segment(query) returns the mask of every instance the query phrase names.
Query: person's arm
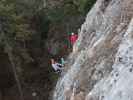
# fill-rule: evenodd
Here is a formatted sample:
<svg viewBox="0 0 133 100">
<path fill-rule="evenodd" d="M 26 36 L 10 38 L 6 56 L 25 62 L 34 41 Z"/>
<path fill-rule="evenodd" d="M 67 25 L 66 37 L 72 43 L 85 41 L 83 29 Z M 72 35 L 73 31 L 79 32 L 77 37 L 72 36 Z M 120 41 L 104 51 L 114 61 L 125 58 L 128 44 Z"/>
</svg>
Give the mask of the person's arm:
<svg viewBox="0 0 133 100">
<path fill-rule="evenodd" d="M 56 63 L 57 69 L 61 70 L 64 69 L 63 67 L 62 69 L 63 65 L 59 63 Z"/>
<path fill-rule="evenodd" d="M 57 68 L 55 64 L 52 64 L 53 69 L 56 71 L 57 71 Z"/>
<path fill-rule="evenodd" d="M 62 64 L 58 63 L 57 64 L 57 65 L 62 66 L 64 66 Z"/>
</svg>

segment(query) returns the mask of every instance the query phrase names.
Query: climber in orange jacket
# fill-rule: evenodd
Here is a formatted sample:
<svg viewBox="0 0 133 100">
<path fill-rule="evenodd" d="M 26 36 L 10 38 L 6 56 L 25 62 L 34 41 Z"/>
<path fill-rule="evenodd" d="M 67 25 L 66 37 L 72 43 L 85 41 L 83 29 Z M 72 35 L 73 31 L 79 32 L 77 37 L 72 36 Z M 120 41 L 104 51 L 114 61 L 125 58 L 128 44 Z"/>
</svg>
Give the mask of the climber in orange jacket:
<svg viewBox="0 0 133 100">
<path fill-rule="evenodd" d="M 71 33 L 70 39 L 71 45 L 75 45 L 74 44 L 78 38 L 78 35 L 74 33 Z"/>
</svg>

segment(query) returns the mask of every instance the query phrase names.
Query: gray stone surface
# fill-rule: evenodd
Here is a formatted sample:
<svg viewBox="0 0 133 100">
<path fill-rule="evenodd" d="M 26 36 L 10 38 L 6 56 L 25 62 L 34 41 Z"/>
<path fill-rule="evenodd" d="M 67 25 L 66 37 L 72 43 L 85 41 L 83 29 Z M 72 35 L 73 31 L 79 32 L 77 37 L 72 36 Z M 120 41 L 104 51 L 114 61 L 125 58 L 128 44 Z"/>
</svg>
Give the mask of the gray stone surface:
<svg viewBox="0 0 133 100">
<path fill-rule="evenodd" d="M 97 2 L 88 14 L 87 13 L 86 19 L 84 23 L 81 27 L 81 31 L 80 31 L 78 40 L 74 46 L 73 47 L 73 52 L 69 55 L 68 59 L 68 63 L 71 62 L 71 63 L 67 65 L 68 69 L 66 74 L 62 77 L 61 77 L 57 83 L 53 98 L 53 100 L 67 100 L 65 99 L 66 97 L 65 92 L 68 88 L 69 90 L 73 94 L 73 83 L 77 80 L 79 80 L 79 90 L 84 92 L 86 97 L 86 99 L 84 100 L 133 100 L 133 94 L 132 96 L 133 90 L 133 73 L 132 75 L 133 69 L 133 28 L 133 1 L 131 0 L 98 0 Z M 68 95 L 71 96 L 75 96 L 78 94 L 74 94 L 74 95 Z M 75 97 L 70 97 L 73 98 Z"/>
</svg>

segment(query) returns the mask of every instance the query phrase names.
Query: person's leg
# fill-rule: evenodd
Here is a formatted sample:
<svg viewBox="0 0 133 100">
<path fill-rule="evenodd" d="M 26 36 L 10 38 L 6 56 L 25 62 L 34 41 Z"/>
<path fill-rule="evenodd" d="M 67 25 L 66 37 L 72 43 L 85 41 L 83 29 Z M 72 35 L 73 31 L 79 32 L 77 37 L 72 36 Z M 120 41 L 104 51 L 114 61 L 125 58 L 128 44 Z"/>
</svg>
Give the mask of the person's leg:
<svg viewBox="0 0 133 100">
<path fill-rule="evenodd" d="M 63 72 L 59 69 L 55 72 L 59 73 Z"/>
</svg>

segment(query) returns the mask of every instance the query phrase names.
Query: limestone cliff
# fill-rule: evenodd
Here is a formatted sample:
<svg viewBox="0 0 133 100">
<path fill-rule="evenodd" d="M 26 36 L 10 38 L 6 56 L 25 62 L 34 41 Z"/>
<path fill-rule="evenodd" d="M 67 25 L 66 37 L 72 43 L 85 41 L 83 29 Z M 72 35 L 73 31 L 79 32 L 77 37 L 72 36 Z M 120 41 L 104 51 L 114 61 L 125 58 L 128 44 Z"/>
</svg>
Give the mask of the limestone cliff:
<svg viewBox="0 0 133 100">
<path fill-rule="evenodd" d="M 66 64 L 67 69 L 68 69 L 65 75 L 61 77 L 57 83 L 54 94 L 53 100 L 133 100 L 133 72 L 133 0 L 98 0 L 94 6 L 88 14 L 85 22 L 82 26 L 79 35 L 79 37 L 76 43 L 73 47 L 73 52 L 69 56 L 67 60 L 68 64 Z"/>
</svg>

